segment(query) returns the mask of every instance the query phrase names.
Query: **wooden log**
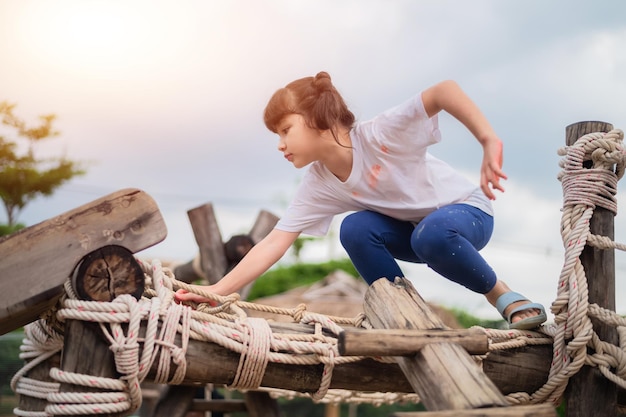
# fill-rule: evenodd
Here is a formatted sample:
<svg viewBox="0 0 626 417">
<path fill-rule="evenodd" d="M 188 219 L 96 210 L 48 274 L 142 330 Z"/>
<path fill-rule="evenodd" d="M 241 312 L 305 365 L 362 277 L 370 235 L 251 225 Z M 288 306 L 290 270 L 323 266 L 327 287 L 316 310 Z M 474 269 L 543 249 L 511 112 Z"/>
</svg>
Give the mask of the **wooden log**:
<svg viewBox="0 0 626 417">
<path fill-rule="evenodd" d="M 605 378 L 596 367 L 583 366 L 576 375 L 572 377 L 566 390 L 566 404 L 568 417 L 607 416 L 615 416 L 617 412 L 617 385 Z M 584 268 L 588 284 L 588 299 L 590 304 L 595 303 L 604 308 L 615 312 L 615 254 L 613 249 L 602 249 L 586 246 L 579 257 Z M 590 233 L 607 237 L 614 241 L 614 213 L 598 205 L 595 209 L 589 225 Z M 608 132 L 613 129 L 613 125 L 605 122 L 590 122 L 578 122 L 566 127 L 566 145 L 572 145 L 581 137 L 587 134 L 597 132 Z M 598 320 L 592 318 L 594 330 L 602 340 L 619 346 L 616 329 Z M 585 168 L 592 168 L 592 160 L 585 162 Z"/>
<path fill-rule="evenodd" d="M 126 189 L 111 194 L 63 214 L 0 239 L 0 295 L 0 334 L 4 334 L 36 320 L 40 315 L 54 306 L 63 291 L 63 286 L 82 257 L 100 247 L 113 244 L 123 246 L 134 253 L 154 245 L 164 239 L 167 233 L 166 226 L 154 200 L 144 192 L 136 189 Z"/>
<path fill-rule="evenodd" d="M 381 329 L 366 330 L 356 329 L 349 329 L 341 333 L 338 338 L 338 350 L 342 356 L 406 356 L 413 355 L 425 346 L 434 343 L 454 343 L 464 348 L 469 354 L 482 355 L 489 351 L 489 341 L 485 332 L 479 329 L 473 329 L 447 330 L 443 329 L 433 330 L 415 330 Z"/>
<path fill-rule="evenodd" d="M 266 210 L 260 211 L 255 222 L 248 235 L 236 235 L 232 237 L 225 243 L 221 244 L 221 236 L 213 208 L 209 203 L 191 210 L 188 213 L 193 231 L 200 250 L 198 257 L 176 267 L 173 272 L 178 280 L 188 283 L 196 281 L 205 281 L 218 280 L 238 263 L 251 247 L 264 238 L 273 228 L 279 218 Z M 240 290 L 241 298 L 245 300 L 252 284 Z M 214 270 L 209 270 L 208 264 L 217 260 Z M 212 278 L 208 279 L 209 274 Z"/>
<path fill-rule="evenodd" d="M 103 342 L 104 338 L 98 326 L 88 322 L 73 320 L 66 320 L 65 337 L 60 369 L 64 372 L 70 372 L 99 377 L 116 379 L 120 376 L 116 371 L 114 358 L 108 344 Z M 59 391 L 76 393 L 85 392 L 102 392 L 102 389 L 67 383 L 61 383 Z M 99 413 L 95 412 L 86 412 L 84 416 L 95 414 L 105 417 L 121 417 L 128 413 Z M 93 408 L 97 409 L 99 405 L 95 404 Z"/>
<path fill-rule="evenodd" d="M 507 402 L 493 382 L 477 367 L 470 355 L 459 346 L 451 343 L 426 344 L 414 357 L 398 357 L 397 361 L 415 391 L 420 397 L 427 410 L 457 410 L 508 406 Z M 430 309 L 408 280 L 404 278 L 396 278 L 395 283 L 383 278 L 374 282 L 368 289 L 365 296 L 364 310 L 369 321 L 376 328 L 415 329 L 443 329 L 443 322 Z"/>
<path fill-rule="evenodd" d="M 25 377 L 41 382 L 52 383 L 56 382 L 50 377 L 50 369 L 54 367 L 58 367 L 60 364 L 61 353 L 57 353 L 46 360 L 37 365 L 26 374 Z M 22 394 L 20 393 L 20 389 L 18 388 L 19 406 L 20 410 L 33 413 L 43 413 L 48 403 L 45 398 L 37 398 L 30 395 Z"/>
<path fill-rule="evenodd" d="M 486 373 L 505 394 L 522 391 L 532 393 L 542 386 L 547 380 L 552 355 L 551 346 L 528 346 L 511 350 L 491 352 L 482 363 Z M 379 362 L 372 359 L 364 359 L 353 363 L 335 365 L 331 382 L 331 388 L 359 391 L 371 391 L 409 393 L 415 392 L 397 364 Z M 233 382 L 239 362 L 239 354 L 216 344 L 191 339 L 187 351 L 187 370 L 183 384 L 189 385 L 213 383 L 217 385 L 229 385 Z M 262 381 L 262 387 L 285 389 L 300 392 L 314 392 L 319 388 L 323 371 L 323 365 L 300 365 L 281 363 L 269 363 Z M 273 333 L 299 334 L 310 334 L 314 331 L 310 326 L 294 323 L 271 322 L 270 326 Z M 148 375 L 147 380 L 153 380 L 156 374 L 157 360 Z M 174 343 L 180 345 L 179 335 Z M 142 324 L 142 335 L 145 331 L 145 324 Z"/>
<path fill-rule="evenodd" d="M 249 233 L 250 238 L 253 240 L 254 244 L 256 244 L 261 240 L 274 228 L 280 218 L 270 212 L 262 209 L 259 213 L 255 222 Z"/>
<path fill-rule="evenodd" d="M 228 262 L 224 251 L 222 237 L 215 215 L 212 204 L 205 204 L 188 211 L 188 215 L 200 253 L 200 267 L 205 279 L 211 284 L 215 284 L 223 275 L 228 266 Z"/>
<path fill-rule="evenodd" d="M 72 286 L 81 300 L 110 302 L 122 294 L 129 294 L 140 300 L 145 287 L 145 282 L 143 270 L 130 251 L 119 245 L 108 245 L 86 255 L 79 263 L 72 276 Z"/>
<path fill-rule="evenodd" d="M 391 417 L 556 417 L 557 413 L 553 406 L 546 404 L 533 405 L 515 406 L 504 408 L 490 408 L 474 410 L 470 410 L 459 412 L 458 410 L 452 411 L 420 412 L 398 412 L 391 415 Z"/>
</svg>

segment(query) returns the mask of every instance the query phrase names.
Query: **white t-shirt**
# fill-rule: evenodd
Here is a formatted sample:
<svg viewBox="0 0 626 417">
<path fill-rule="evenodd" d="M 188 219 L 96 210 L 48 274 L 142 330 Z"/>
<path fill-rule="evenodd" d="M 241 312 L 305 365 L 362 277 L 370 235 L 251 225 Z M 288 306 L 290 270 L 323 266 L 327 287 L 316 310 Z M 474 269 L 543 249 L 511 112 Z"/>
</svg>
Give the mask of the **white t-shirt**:
<svg viewBox="0 0 626 417">
<path fill-rule="evenodd" d="M 493 216 L 491 203 L 482 190 L 446 163 L 427 153 L 427 147 L 441 140 L 437 116 L 428 119 L 420 93 L 410 99 L 368 121 L 357 123 L 350 133 L 353 147 L 353 163 L 349 178 L 343 183 L 321 163 L 315 162 L 310 166 L 285 214 L 276 225 L 277 229 L 290 232 L 300 232 L 320 237 L 326 234 L 335 215 L 353 211 L 372 210 L 400 220 L 417 222 L 436 209 L 453 203 L 466 203 L 477 207 Z"/>
</svg>

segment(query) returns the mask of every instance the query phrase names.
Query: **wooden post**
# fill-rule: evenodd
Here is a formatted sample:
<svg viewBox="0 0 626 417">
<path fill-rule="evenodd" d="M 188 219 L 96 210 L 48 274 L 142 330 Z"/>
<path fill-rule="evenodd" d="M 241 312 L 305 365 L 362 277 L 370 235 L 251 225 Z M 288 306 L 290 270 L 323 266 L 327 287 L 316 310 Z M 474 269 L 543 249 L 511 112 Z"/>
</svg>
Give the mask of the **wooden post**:
<svg viewBox="0 0 626 417">
<path fill-rule="evenodd" d="M 26 374 L 25 377 L 30 378 L 37 381 L 49 383 L 53 383 L 55 382 L 50 376 L 50 369 L 59 366 L 61 354 L 56 352 L 53 356 L 37 365 Z M 19 404 L 20 410 L 33 413 L 43 413 L 48 403 L 45 398 L 39 398 L 26 394 L 20 394 L 18 386 Z"/>
<path fill-rule="evenodd" d="M 415 391 L 420 397 L 426 409 L 434 411 L 443 410 L 465 410 L 470 409 L 508 406 L 508 403 L 494 383 L 481 371 L 467 352 L 460 346 L 450 343 L 427 344 L 414 357 L 398 357 L 397 361 Z M 369 322 L 377 328 L 414 329 L 442 329 L 444 325 L 440 318 L 433 313 L 408 280 L 404 278 L 396 278 L 394 283 L 382 277 L 370 286 L 365 296 L 364 310 Z"/>
<path fill-rule="evenodd" d="M 107 378 L 116 379 L 120 376 L 116 372 L 113 354 L 101 333 L 99 327 L 93 323 L 75 320 L 66 320 L 64 348 L 62 353 L 61 366 L 61 371 Z M 101 389 L 66 383 L 61 383 L 59 392 L 70 392 L 74 393 L 85 392 L 102 392 Z M 114 414 L 98 414 L 104 417 L 120 417 L 124 415 L 119 412 Z M 86 412 L 85 415 L 92 414 Z"/>
<path fill-rule="evenodd" d="M 607 417 L 616 415 L 617 393 L 617 385 L 605 378 L 596 367 L 583 366 L 579 372 L 571 379 L 566 390 L 566 408 L 568 417 L 586 417 L 590 416 Z M 613 249 L 599 249 L 594 247 L 586 246 L 579 256 L 587 277 L 589 294 L 589 304 L 594 303 L 611 311 L 615 311 L 615 255 Z M 613 125 L 609 123 L 594 121 L 576 123 L 566 127 L 566 145 L 571 146 L 581 137 L 587 134 L 597 132 L 608 132 L 613 129 Z M 590 233 L 614 239 L 614 213 L 602 207 L 596 207 L 590 222 Z M 592 318 L 594 330 L 602 340 L 618 345 L 618 338 L 615 329 Z M 590 169 L 592 161 L 584 166 Z"/>
<path fill-rule="evenodd" d="M 211 204 L 205 204 L 188 211 L 188 215 L 200 252 L 200 265 L 203 273 L 210 284 L 215 284 L 223 276 L 224 272 L 227 268 L 227 260 L 224 251 L 221 233 Z"/>
<path fill-rule="evenodd" d="M 242 254 L 232 253 L 228 247 L 243 248 L 243 238 L 246 238 L 252 246 L 257 243 L 269 233 L 278 221 L 278 217 L 267 211 L 262 210 L 257 217 L 256 221 L 248 235 L 238 235 L 233 237 L 227 242 L 223 244 L 221 234 L 212 204 L 208 203 L 188 211 L 188 215 L 199 250 L 198 258 L 177 266 L 173 271 L 178 280 L 188 283 L 196 281 L 207 281 L 211 284 L 216 283 L 229 270 L 234 266 L 246 252 Z M 249 292 L 250 286 L 241 289 L 241 298 L 245 299 Z M 232 255 L 240 257 L 234 260 Z"/>
</svg>

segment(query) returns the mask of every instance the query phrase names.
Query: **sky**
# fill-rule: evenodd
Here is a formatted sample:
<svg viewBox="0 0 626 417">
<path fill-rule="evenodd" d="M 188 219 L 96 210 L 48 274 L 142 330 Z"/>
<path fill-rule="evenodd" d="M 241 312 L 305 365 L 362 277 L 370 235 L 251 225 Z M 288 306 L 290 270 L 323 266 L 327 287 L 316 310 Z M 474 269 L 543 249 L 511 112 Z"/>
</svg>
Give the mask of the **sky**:
<svg viewBox="0 0 626 417">
<path fill-rule="evenodd" d="M 169 228 L 166 240 L 138 254 L 145 257 L 184 262 L 196 256 L 197 248 L 186 212 L 205 203 L 213 204 L 223 238 L 249 231 L 260 209 L 281 216 L 306 169 L 296 170 L 277 150 L 277 138 L 263 126 L 262 112 L 272 92 L 295 79 L 327 70 L 359 121 L 368 119 L 442 80 L 454 79 L 479 106 L 504 142 L 505 193 L 497 195 L 494 236 L 483 253 L 503 281 L 548 308 L 554 299 L 564 254 L 560 228 L 562 199 L 557 150 L 564 145 L 567 124 L 596 119 L 626 129 L 626 62 L 626 3 L 621 0 L 582 1 L 578 0 L 316 0 L 143 1 L 129 0 L 0 0 L 0 100 L 17 104 L 15 114 L 35 124 L 39 115 L 54 113 L 59 136 L 39 144 L 40 155 L 63 155 L 82 163 L 87 172 L 57 190 L 52 197 L 34 200 L 17 220 L 31 226 L 123 188 L 141 188 L 155 199 Z M 463 308 L 482 317 L 498 316 L 482 297 L 446 281 L 421 265 L 404 265 L 405 272 L 425 299 L 451 307 Z M 446 114 L 439 115 L 443 140 L 430 150 L 476 181 L 483 153 L 478 143 L 458 121 Z M 338 217 L 328 237 L 304 247 L 304 259 L 314 261 L 346 256 L 337 240 Z M 617 311 L 626 315 L 626 260 L 617 253 Z M 626 223 L 617 212 L 616 241 Z"/>
</svg>

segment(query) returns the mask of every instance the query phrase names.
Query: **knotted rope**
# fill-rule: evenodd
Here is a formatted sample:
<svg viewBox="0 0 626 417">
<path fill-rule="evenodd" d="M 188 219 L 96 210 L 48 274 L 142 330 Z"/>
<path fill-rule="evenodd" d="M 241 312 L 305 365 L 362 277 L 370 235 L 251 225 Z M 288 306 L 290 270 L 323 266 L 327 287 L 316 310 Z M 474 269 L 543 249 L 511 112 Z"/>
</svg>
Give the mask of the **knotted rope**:
<svg viewBox="0 0 626 417">
<path fill-rule="evenodd" d="M 616 193 L 618 180 L 624 175 L 625 157 L 622 145 L 623 133 L 620 129 L 605 133 L 594 133 L 583 136 L 572 145 L 560 149 L 558 154 L 565 157 L 560 163 L 562 169 L 558 177 L 562 184 L 564 196 L 564 205 L 561 223 L 562 238 L 565 249 L 565 260 L 558 283 L 557 296 L 551 307 L 556 323 L 552 326 L 544 326 L 543 331 L 553 337 L 553 359 L 547 383 L 532 395 L 521 393 L 511 396 L 512 401 L 536 403 L 549 401 L 558 406 L 569 380 L 585 365 L 596 366 L 605 377 L 625 389 L 626 386 L 626 320 L 613 312 L 589 303 L 587 280 L 580 256 L 585 246 L 589 245 L 604 249 L 625 249 L 624 245 L 613 242 L 607 236 L 595 236 L 590 233 L 589 223 L 596 207 L 602 207 L 617 215 Z M 592 317 L 617 328 L 620 342 L 618 346 L 601 340 L 593 330 Z M 592 168 L 584 168 L 583 163 L 592 160 Z"/>
</svg>

